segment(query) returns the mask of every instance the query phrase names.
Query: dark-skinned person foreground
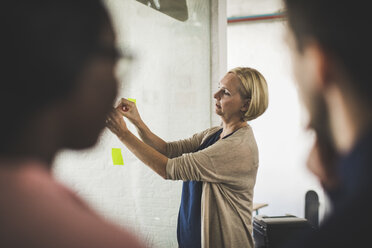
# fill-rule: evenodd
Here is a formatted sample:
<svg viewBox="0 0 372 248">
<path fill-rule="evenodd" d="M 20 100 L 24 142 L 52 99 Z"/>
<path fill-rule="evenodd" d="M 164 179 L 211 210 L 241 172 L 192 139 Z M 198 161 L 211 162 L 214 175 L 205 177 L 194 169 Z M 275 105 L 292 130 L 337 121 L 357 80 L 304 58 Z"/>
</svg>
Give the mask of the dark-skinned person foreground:
<svg viewBox="0 0 372 248">
<path fill-rule="evenodd" d="M 238 67 L 229 71 L 219 82 L 219 88 L 214 95 L 215 105 L 215 113 L 221 117 L 221 126 L 215 126 L 195 134 L 189 138 L 172 142 L 166 142 L 152 132 L 142 120 L 139 114 L 135 103 L 122 99 L 108 117 L 107 125 L 114 134 L 143 162 L 163 178 L 170 180 L 183 180 L 183 187 L 180 208 L 178 217 L 177 234 L 178 243 L 180 248 L 198 247 L 211 248 L 227 247 L 234 248 L 254 248 L 254 242 L 252 232 L 252 215 L 253 193 L 259 162 L 258 149 L 252 128 L 247 122 L 255 119 L 263 114 L 268 106 L 268 89 L 266 81 L 262 74 L 255 69 L 247 67 Z M 123 115 L 136 127 L 142 141 L 129 131 L 124 120 Z"/>
<path fill-rule="evenodd" d="M 20 1 L 5 1 L 0 8 L 1 42 L 0 46 L 2 63 L 1 70 L 0 109 L 1 117 L 0 168 L 0 247 L 25 248 L 61 248 L 144 247 L 137 237 L 129 231 L 104 219 L 67 187 L 58 182 L 52 175 L 51 168 L 56 153 L 62 149 L 85 149 L 93 146 L 104 128 L 106 116 L 110 110 L 117 93 L 117 83 L 114 70 L 118 57 L 115 46 L 115 35 L 107 12 L 100 0 L 45 0 L 29 1 Z"/>
<path fill-rule="evenodd" d="M 369 33 L 370 23 L 369 3 L 365 1 L 313 0 L 284 0 L 288 17 L 288 42 L 291 49 L 294 71 L 300 96 L 309 113 L 309 129 L 313 131 L 316 138 L 308 160 L 308 167 L 319 179 L 331 202 L 331 213 L 325 216 L 318 230 L 300 237 L 296 240 L 292 239 L 286 247 L 316 248 L 368 247 L 372 246 L 370 237 L 372 218 L 371 204 L 372 200 L 372 92 L 370 70 L 370 59 L 372 55 L 372 37 Z"/>
</svg>

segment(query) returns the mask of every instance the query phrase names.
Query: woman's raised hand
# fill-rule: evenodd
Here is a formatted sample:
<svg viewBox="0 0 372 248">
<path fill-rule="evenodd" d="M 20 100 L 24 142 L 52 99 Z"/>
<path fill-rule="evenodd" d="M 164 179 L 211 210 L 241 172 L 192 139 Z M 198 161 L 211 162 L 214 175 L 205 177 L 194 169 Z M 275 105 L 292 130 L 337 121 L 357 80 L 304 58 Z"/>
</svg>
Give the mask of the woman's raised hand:
<svg viewBox="0 0 372 248">
<path fill-rule="evenodd" d="M 121 98 L 118 103 L 116 107 L 116 110 L 124 116 L 132 123 L 137 126 L 141 121 L 141 118 L 138 111 L 137 107 L 135 103 L 124 98 Z"/>
<path fill-rule="evenodd" d="M 121 113 L 116 108 L 112 108 L 106 119 L 106 126 L 108 127 L 110 131 L 119 137 L 120 137 L 129 131 L 123 117 Z"/>
</svg>

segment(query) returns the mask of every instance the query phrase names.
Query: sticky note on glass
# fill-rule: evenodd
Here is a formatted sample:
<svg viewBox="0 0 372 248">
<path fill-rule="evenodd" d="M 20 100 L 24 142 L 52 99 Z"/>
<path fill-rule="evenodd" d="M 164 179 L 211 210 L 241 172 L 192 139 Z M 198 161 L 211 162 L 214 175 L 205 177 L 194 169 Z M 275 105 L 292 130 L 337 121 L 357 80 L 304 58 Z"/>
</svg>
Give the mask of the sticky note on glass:
<svg viewBox="0 0 372 248">
<path fill-rule="evenodd" d="M 129 101 L 136 103 L 136 99 L 132 98 L 128 98 Z"/>
<path fill-rule="evenodd" d="M 119 148 L 112 148 L 112 155 L 113 165 L 124 165 L 123 157 L 122 156 L 121 149 Z"/>
</svg>

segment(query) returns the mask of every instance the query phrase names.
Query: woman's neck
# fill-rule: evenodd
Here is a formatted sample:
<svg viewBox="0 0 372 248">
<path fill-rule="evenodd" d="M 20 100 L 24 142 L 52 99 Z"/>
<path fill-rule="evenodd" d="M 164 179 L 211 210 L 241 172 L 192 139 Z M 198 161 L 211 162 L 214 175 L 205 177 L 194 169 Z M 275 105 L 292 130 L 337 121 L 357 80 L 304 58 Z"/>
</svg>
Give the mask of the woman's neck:
<svg viewBox="0 0 372 248">
<path fill-rule="evenodd" d="M 238 121 L 232 121 L 228 122 L 224 121 L 222 122 L 223 130 L 220 136 L 220 138 L 226 137 L 225 136 L 230 134 L 243 127 L 248 126 L 247 122 L 245 122 L 240 120 Z"/>
</svg>

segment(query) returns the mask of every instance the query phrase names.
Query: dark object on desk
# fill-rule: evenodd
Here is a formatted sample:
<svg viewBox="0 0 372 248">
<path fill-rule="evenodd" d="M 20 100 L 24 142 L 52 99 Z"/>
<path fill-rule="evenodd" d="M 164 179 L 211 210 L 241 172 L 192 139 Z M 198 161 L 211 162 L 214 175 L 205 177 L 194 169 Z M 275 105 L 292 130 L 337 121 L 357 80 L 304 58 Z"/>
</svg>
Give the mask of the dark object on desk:
<svg viewBox="0 0 372 248">
<path fill-rule="evenodd" d="M 318 228 L 319 224 L 319 198 L 316 192 L 312 190 L 308 190 L 305 196 L 305 218 L 310 222 L 313 227 Z"/>
<path fill-rule="evenodd" d="M 274 248 L 279 247 L 288 241 L 293 237 L 303 234 L 305 232 L 313 230 L 313 228 L 309 221 L 303 218 L 300 218 L 293 215 L 277 216 L 271 216 L 259 215 L 254 217 L 253 226 L 253 235 L 255 243 L 255 248 Z"/>
</svg>

